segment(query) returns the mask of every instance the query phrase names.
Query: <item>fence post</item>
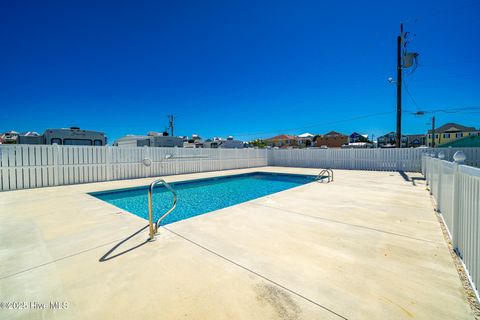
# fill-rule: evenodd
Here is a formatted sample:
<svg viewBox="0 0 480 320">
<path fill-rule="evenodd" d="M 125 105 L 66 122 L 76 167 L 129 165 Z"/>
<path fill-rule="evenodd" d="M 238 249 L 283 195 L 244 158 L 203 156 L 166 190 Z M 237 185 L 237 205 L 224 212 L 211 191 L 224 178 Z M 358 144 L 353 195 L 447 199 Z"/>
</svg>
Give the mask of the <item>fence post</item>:
<svg viewBox="0 0 480 320">
<path fill-rule="evenodd" d="M 220 163 L 220 170 L 223 170 L 224 166 L 223 168 L 223 164 L 222 149 L 220 148 L 216 149 L 218 150 Z"/>
<path fill-rule="evenodd" d="M 441 199 L 440 199 L 442 195 L 441 193 L 442 187 L 442 175 L 443 169 L 442 162 L 445 157 L 444 153 L 440 151 L 438 154 L 438 168 L 437 196 L 436 202 L 437 206 L 437 210 L 438 212 L 442 212 L 441 205 Z"/>
<path fill-rule="evenodd" d="M 59 157 L 60 149 L 59 145 L 55 143 L 54 145 L 53 143 L 53 155 L 54 173 L 54 185 L 57 186 L 59 185 Z"/>
<path fill-rule="evenodd" d="M 465 154 L 461 151 L 457 151 L 453 156 L 454 163 L 453 178 L 453 194 L 452 198 L 453 206 L 453 217 L 452 240 L 452 245 L 454 250 L 458 249 L 459 228 L 460 202 L 460 180 L 459 165 L 463 164 L 466 158 Z"/>
<path fill-rule="evenodd" d="M 422 166 L 421 171 L 425 178 L 426 178 L 426 157 L 424 153 L 422 153 L 421 156 L 421 164 Z"/>
<path fill-rule="evenodd" d="M 352 148 L 348 149 L 351 151 L 349 151 L 350 159 L 350 170 L 353 170 L 357 169 L 355 167 L 355 158 L 354 149 Z"/>
<path fill-rule="evenodd" d="M 433 152 L 426 155 L 428 156 L 427 161 L 428 164 L 427 165 L 428 169 L 427 170 L 428 183 L 427 184 L 430 188 L 432 184 L 433 174 L 433 162 L 432 157 L 434 156 Z"/>
<path fill-rule="evenodd" d="M 436 155 L 432 151 L 431 155 L 432 159 L 431 158 L 431 163 L 432 173 L 430 177 L 431 181 L 430 186 L 430 195 L 433 195 L 433 189 L 437 186 L 434 186 L 433 179 L 434 181 L 434 176 L 436 173 L 434 168 L 435 164 L 435 159 L 434 159 Z"/>
<path fill-rule="evenodd" d="M 235 169 L 239 169 L 238 160 L 238 155 L 239 153 L 237 148 L 233 149 L 235 150 Z"/>
<path fill-rule="evenodd" d="M 112 180 L 112 163 L 111 165 L 112 159 L 112 153 L 111 146 L 106 146 L 106 180 L 108 181 Z"/>
</svg>

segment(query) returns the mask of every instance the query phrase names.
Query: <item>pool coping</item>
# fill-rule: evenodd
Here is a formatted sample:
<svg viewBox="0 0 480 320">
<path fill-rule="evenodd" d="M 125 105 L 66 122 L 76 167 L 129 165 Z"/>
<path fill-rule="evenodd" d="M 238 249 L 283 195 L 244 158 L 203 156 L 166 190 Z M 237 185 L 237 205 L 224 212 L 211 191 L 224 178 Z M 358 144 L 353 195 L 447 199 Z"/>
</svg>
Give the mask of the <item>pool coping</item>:
<svg viewBox="0 0 480 320">
<path fill-rule="evenodd" d="M 251 172 L 236 174 L 235 173 L 224 175 L 194 179 L 182 180 L 171 182 L 167 182 L 172 186 L 185 184 L 194 182 L 198 182 L 212 180 L 216 180 L 233 178 L 258 174 L 263 174 L 275 176 L 275 175 L 292 176 L 301 176 L 310 177 L 313 179 L 317 176 L 313 175 L 301 174 L 291 173 L 287 173 L 264 171 L 253 171 Z M 129 187 L 101 191 L 87 192 L 87 194 L 94 196 L 101 194 L 105 194 L 137 190 L 148 189 L 149 185 L 148 184 L 143 186 Z M 158 188 L 166 188 L 163 186 L 158 186 Z M 313 182 L 314 180 L 310 181 Z"/>
</svg>

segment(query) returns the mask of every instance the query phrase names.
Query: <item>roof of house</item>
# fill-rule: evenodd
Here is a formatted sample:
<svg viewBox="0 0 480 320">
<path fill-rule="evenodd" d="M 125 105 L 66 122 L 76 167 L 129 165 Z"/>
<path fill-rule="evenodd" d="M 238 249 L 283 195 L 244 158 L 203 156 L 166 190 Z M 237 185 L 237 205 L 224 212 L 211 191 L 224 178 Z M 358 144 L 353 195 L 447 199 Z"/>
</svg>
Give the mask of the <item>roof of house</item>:
<svg viewBox="0 0 480 320">
<path fill-rule="evenodd" d="M 300 138 L 305 138 L 314 137 L 314 135 L 310 133 L 304 133 L 297 136 Z"/>
<path fill-rule="evenodd" d="M 455 123 L 447 123 L 435 129 L 435 133 L 455 132 L 465 132 L 478 131 L 473 127 L 468 127 Z M 432 130 L 428 130 L 428 133 L 432 133 Z"/>
<path fill-rule="evenodd" d="M 264 140 L 288 140 L 295 139 L 295 136 L 288 135 L 284 134 L 280 134 L 282 135 L 278 135 Z"/>
<path fill-rule="evenodd" d="M 396 133 L 392 131 L 392 132 L 387 133 L 379 137 L 384 137 L 390 135 L 396 135 Z"/>
<path fill-rule="evenodd" d="M 34 131 L 27 131 L 29 132 L 25 132 L 20 135 L 27 136 L 40 136 L 40 134 Z"/>
<path fill-rule="evenodd" d="M 368 134 L 360 134 L 357 132 L 352 132 L 354 133 L 350 134 L 350 137 L 357 136 L 361 136 L 365 138 L 368 138 Z"/>
<path fill-rule="evenodd" d="M 331 131 L 327 133 L 323 136 L 346 136 L 343 134 L 335 131 Z"/>
</svg>

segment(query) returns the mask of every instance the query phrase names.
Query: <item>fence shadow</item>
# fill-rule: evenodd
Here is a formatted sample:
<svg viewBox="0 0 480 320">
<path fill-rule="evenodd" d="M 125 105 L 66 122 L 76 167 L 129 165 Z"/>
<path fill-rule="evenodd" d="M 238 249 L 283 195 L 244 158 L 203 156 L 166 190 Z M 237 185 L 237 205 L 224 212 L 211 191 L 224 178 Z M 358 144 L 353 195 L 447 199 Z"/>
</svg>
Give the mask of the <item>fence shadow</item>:
<svg viewBox="0 0 480 320">
<path fill-rule="evenodd" d="M 399 173 L 405 181 L 413 183 L 411 184 L 415 186 L 416 186 L 416 180 L 423 181 L 425 181 L 425 178 L 423 177 L 409 177 L 408 174 L 403 171 L 399 171 Z"/>
<path fill-rule="evenodd" d="M 121 241 L 114 246 L 106 253 L 99 259 L 99 262 L 105 262 L 127 253 L 140 247 L 144 245 L 149 242 L 148 238 L 144 241 L 117 253 L 115 253 L 116 250 L 131 239 L 133 238 L 141 232 L 148 228 L 149 225 L 146 225 L 146 226 L 140 229 L 126 238 Z"/>
</svg>

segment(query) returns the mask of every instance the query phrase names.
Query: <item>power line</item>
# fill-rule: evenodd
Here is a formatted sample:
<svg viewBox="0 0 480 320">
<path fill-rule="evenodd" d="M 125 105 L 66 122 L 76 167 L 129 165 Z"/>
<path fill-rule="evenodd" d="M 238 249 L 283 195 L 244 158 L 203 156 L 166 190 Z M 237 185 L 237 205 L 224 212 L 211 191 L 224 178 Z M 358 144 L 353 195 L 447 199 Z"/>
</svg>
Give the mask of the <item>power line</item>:
<svg viewBox="0 0 480 320">
<path fill-rule="evenodd" d="M 281 132 L 288 132 L 315 127 L 319 128 L 326 127 L 330 126 L 335 124 L 348 122 L 367 118 L 395 113 L 397 111 L 389 111 L 387 112 L 375 113 L 364 115 L 354 117 L 346 119 L 330 122 L 325 122 L 310 124 L 303 126 L 292 128 L 278 129 L 274 131 L 268 131 L 249 133 L 235 133 L 236 136 L 250 136 L 266 134 L 273 134 Z"/>
<path fill-rule="evenodd" d="M 404 86 L 408 95 L 413 103 L 414 103 L 415 106 L 420 109 L 420 108 L 410 91 L 409 91 L 406 81 L 403 81 Z"/>
<path fill-rule="evenodd" d="M 480 106 L 468 106 L 470 107 L 466 107 L 446 108 L 437 109 L 425 110 L 419 110 L 416 112 L 406 111 L 407 113 L 411 113 L 419 115 L 424 114 L 441 112 L 449 114 L 458 113 L 478 113 L 474 110 L 479 110 L 480 113 Z"/>
<path fill-rule="evenodd" d="M 420 63 L 419 62 L 418 67 L 424 68 L 425 67 L 431 67 L 446 66 L 453 65 L 453 66 L 457 65 L 472 64 L 480 64 L 480 60 L 470 60 L 466 61 L 460 61 L 445 63 L 440 63 L 426 64 Z"/>
</svg>

